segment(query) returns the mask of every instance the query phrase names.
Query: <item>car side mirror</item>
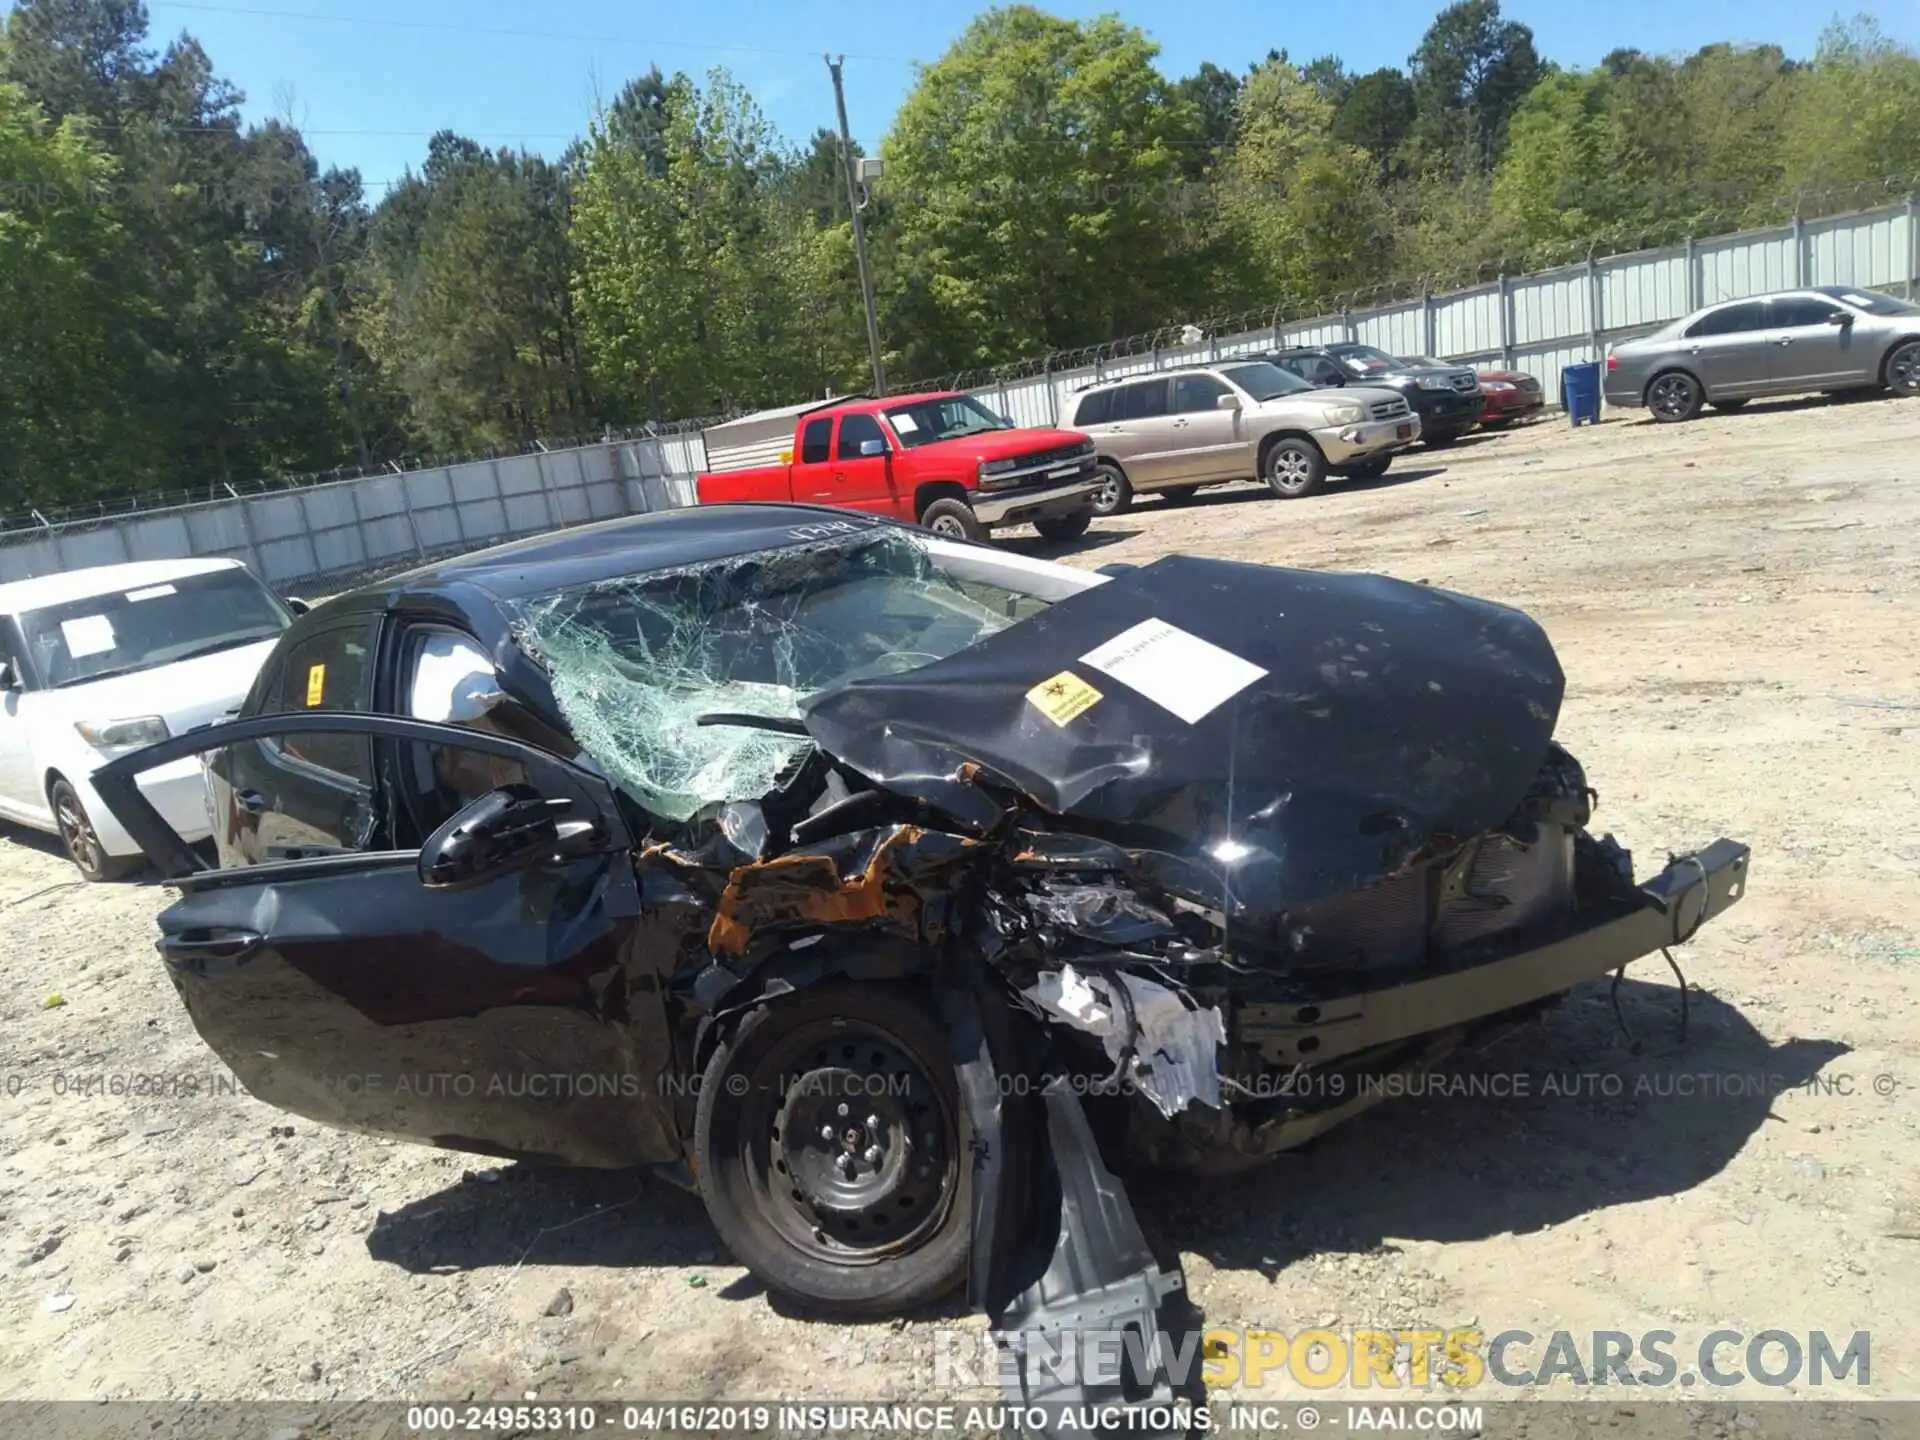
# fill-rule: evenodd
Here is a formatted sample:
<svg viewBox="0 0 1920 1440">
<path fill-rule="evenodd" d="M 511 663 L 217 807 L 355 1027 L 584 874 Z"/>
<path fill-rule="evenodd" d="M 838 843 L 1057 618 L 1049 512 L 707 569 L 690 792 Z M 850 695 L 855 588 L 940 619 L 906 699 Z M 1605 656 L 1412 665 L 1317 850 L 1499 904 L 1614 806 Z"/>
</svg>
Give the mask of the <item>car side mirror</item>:
<svg viewBox="0 0 1920 1440">
<path fill-rule="evenodd" d="M 1831 314 L 1827 317 L 1827 323 L 1842 328 L 1850 328 L 1854 322 L 1854 317 L 1851 313 L 1844 311 L 1839 311 Z"/>
<path fill-rule="evenodd" d="M 884 439 L 872 438 L 859 442 L 859 454 L 863 457 L 875 457 L 884 455 L 888 452 Z"/>
<path fill-rule="evenodd" d="M 1110 577 L 1116 577 L 1130 572 L 1138 568 L 1136 564 L 1125 562 L 1111 562 L 1097 567 L 1096 573 Z"/>
<path fill-rule="evenodd" d="M 560 839 L 556 812 L 570 802 L 546 800 L 531 787 L 519 783 L 491 791 L 468 804 L 430 836 L 420 851 L 417 868 L 421 884 L 432 889 L 453 889 L 473 885 L 528 867 L 559 849 Z"/>
<path fill-rule="evenodd" d="M 1322 374 L 1313 383 L 1319 388 L 1341 387 L 1345 383 L 1343 377 L 1336 374 Z"/>
<path fill-rule="evenodd" d="M 1241 400 L 1237 394 L 1228 393 L 1216 397 L 1216 409 L 1230 411 L 1239 411 L 1242 407 Z"/>
<path fill-rule="evenodd" d="M 313 608 L 311 602 L 299 597 L 288 596 L 283 598 L 288 609 L 296 616 L 308 614 Z"/>
</svg>

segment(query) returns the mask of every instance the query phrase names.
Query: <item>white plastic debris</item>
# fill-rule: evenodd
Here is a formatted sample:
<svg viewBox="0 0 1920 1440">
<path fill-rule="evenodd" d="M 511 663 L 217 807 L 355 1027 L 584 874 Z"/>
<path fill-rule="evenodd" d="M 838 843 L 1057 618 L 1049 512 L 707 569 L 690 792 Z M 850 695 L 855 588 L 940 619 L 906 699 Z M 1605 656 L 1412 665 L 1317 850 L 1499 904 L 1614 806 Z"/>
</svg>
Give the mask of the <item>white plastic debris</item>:
<svg viewBox="0 0 1920 1440">
<path fill-rule="evenodd" d="M 423 647 L 415 671 L 410 711 L 415 718 L 442 723 L 467 724 L 480 718 L 506 698 L 499 685 L 491 657 L 472 640 L 447 632 L 431 632 Z"/>
<path fill-rule="evenodd" d="M 49 1312 L 56 1313 L 64 1312 L 72 1307 L 75 1302 L 75 1296 L 71 1293 L 65 1292 L 48 1296 L 45 1301 L 45 1307 Z"/>
<path fill-rule="evenodd" d="M 1215 1052 L 1226 1040 L 1223 1019 L 1217 1008 L 1191 1009 L 1176 991 L 1146 979 L 1116 971 L 1088 978 L 1067 964 L 1058 972 L 1046 971 L 1024 992 L 1054 1016 L 1080 1030 L 1100 1037 L 1108 1056 L 1118 1064 L 1131 1035 L 1134 1052 L 1130 1067 L 1132 1080 L 1164 1116 L 1172 1117 L 1196 1100 L 1216 1110 L 1223 1104 Z M 1132 1028 L 1128 1027 L 1127 1007 L 1112 992 L 1119 985 L 1132 1001 Z"/>
</svg>

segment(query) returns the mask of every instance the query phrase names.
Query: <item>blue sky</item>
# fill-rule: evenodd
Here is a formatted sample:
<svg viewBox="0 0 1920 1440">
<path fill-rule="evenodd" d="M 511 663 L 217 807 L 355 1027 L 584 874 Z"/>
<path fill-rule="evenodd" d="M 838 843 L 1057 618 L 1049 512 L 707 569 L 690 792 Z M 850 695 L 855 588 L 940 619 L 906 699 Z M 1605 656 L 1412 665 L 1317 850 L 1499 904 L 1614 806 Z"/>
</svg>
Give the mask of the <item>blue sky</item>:
<svg viewBox="0 0 1920 1440">
<path fill-rule="evenodd" d="M 833 121 L 832 93 L 821 52 L 845 52 L 850 125 L 858 140 L 873 149 L 914 80 L 913 62 L 935 60 L 980 7 L 924 0 L 906 4 L 856 0 L 709 0 L 697 5 L 640 0 L 267 0 L 148 0 L 156 44 L 186 30 L 200 38 L 221 74 L 247 92 L 247 117 L 288 116 L 301 126 L 323 163 L 357 166 L 372 198 L 421 159 L 431 132 L 450 127 L 491 146 L 511 145 L 555 156 L 584 127 L 596 101 L 654 62 L 667 72 L 724 66 L 745 83 L 782 133 L 796 140 Z M 1136 0 L 1127 5 L 1052 4 L 1053 12 L 1083 17 L 1115 9 L 1158 41 L 1165 74 L 1185 75 L 1207 59 L 1239 70 L 1274 46 L 1302 60 L 1331 51 L 1359 71 L 1405 62 L 1440 0 L 1333 0 L 1295 5 L 1279 0 Z M 1616 45 L 1681 53 L 1713 40 L 1772 41 L 1805 56 L 1834 12 L 1815 0 L 1506 0 L 1505 13 L 1530 25 L 1543 55 L 1568 66 L 1590 66 Z M 1920 44 L 1920 0 L 1886 0 L 1875 9 L 1883 28 L 1896 39 Z"/>
</svg>

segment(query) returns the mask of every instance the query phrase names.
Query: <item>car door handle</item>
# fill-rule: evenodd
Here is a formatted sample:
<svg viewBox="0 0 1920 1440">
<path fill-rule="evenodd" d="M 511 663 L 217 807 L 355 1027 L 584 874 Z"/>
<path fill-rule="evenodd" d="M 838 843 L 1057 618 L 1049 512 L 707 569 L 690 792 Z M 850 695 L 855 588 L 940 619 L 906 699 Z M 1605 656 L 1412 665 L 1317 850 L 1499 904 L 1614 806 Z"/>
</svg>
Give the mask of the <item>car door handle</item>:
<svg viewBox="0 0 1920 1440">
<path fill-rule="evenodd" d="M 1183 418 L 1173 421 L 1173 428 L 1182 428 L 1188 425 L 1189 421 Z"/>
<path fill-rule="evenodd" d="M 235 806 L 249 814 L 258 815 L 266 810 L 267 802 L 264 796 L 256 790 L 249 789 L 234 792 L 233 798 Z"/>
<path fill-rule="evenodd" d="M 1776 341 L 1776 344 L 1783 346 L 1788 346 L 1792 344 L 1792 337 L 1782 337 Z"/>
<path fill-rule="evenodd" d="M 264 944 L 264 935 L 248 930 L 226 930 L 217 934 L 193 933 L 163 935 L 155 946 L 169 963 L 191 966 L 202 965 L 210 961 L 236 963 L 250 956 Z"/>
</svg>

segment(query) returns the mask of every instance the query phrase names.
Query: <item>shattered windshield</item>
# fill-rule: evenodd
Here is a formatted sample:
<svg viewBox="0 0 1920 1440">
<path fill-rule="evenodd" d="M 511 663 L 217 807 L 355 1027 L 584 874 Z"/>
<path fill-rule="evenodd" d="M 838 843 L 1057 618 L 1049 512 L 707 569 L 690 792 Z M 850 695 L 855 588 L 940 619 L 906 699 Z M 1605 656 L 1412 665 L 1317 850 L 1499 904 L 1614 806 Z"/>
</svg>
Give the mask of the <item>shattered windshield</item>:
<svg viewBox="0 0 1920 1440">
<path fill-rule="evenodd" d="M 740 726 L 697 726 L 697 717 L 714 711 L 795 718 L 805 698 L 863 677 L 902 673 L 947 657 L 1010 625 L 1039 606 L 1030 596 L 942 573 L 917 537 L 884 532 L 762 551 L 707 564 L 608 581 L 523 602 L 517 637 L 548 673 L 555 698 L 578 743 L 644 807 L 667 820 L 684 821 L 708 803 L 763 795 L 811 743 L 805 738 Z"/>
</svg>

